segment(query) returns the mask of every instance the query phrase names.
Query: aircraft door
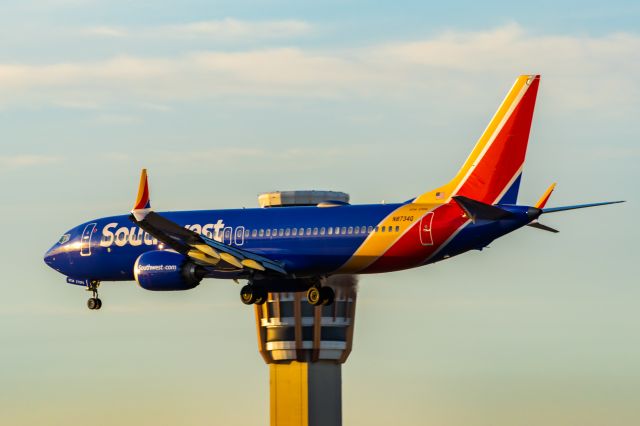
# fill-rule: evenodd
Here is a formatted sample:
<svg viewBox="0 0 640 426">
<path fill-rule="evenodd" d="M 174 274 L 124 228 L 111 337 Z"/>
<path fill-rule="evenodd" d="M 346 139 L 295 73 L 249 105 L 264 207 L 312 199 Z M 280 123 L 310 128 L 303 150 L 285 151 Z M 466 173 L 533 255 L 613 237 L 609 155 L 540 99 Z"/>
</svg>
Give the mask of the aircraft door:
<svg viewBox="0 0 640 426">
<path fill-rule="evenodd" d="M 430 212 L 423 216 L 420 222 L 420 241 L 423 246 L 433 246 L 432 228 L 434 212 Z"/>
<path fill-rule="evenodd" d="M 80 256 L 91 256 L 91 241 L 93 234 L 95 231 L 96 223 L 88 223 L 85 227 L 81 237 L 80 250 Z"/>
</svg>

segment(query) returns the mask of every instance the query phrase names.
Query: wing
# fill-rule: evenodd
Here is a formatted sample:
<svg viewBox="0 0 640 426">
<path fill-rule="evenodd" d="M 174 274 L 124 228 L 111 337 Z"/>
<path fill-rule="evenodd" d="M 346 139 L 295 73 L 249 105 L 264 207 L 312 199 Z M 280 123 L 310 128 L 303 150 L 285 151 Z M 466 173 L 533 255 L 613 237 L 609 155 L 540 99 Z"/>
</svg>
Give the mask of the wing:
<svg viewBox="0 0 640 426">
<path fill-rule="evenodd" d="M 187 229 L 172 221 L 152 211 L 150 204 L 149 192 L 146 169 L 142 169 L 138 196 L 130 217 L 134 223 L 167 246 L 189 257 L 199 264 L 223 270 L 241 270 L 271 272 L 284 275 L 288 274 L 281 263 L 249 251 L 237 248 L 212 239 Z"/>
</svg>

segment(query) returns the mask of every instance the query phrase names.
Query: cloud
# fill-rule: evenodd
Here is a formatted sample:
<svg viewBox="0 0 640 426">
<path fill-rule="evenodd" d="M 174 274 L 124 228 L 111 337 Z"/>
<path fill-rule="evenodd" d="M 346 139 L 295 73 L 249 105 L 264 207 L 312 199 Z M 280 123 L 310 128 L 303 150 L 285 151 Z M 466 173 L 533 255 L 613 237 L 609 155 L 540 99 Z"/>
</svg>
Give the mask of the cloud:
<svg viewBox="0 0 640 426">
<path fill-rule="evenodd" d="M 37 64 L 0 64 L 0 104 L 28 106 L 46 104 L 100 104 L 123 102 L 167 105 L 174 101 L 203 100 L 224 96 L 330 98 L 361 97 L 418 97 L 436 102 L 460 102 L 514 78 L 520 73 L 542 73 L 555 88 L 549 91 L 550 104 L 562 109 L 586 109 L 611 104 L 610 114 L 636 104 L 640 95 L 640 84 L 636 77 L 640 71 L 640 35 L 628 33 L 618 33 L 599 36 L 540 35 L 530 34 L 517 24 L 511 24 L 486 31 L 472 32 L 448 31 L 427 39 L 391 42 L 356 48 L 343 47 L 327 50 L 288 47 L 233 51 L 200 51 L 165 57 L 118 56 L 96 61 Z M 163 31 L 175 34 L 212 34 L 218 32 L 242 34 L 268 32 L 273 24 L 265 24 L 260 31 L 234 20 L 216 24 L 204 23 L 167 27 Z"/>
<path fill-rule="evenodd" d="M 92 26 L 94 27 L 89 27 L 82 30 L 82 34 L 87 35 L 103 37 L 124 37 L 130 34 L 126 29 L 117 27 L 105 26 Z"/>
<path fill-rule="evenodd" d="M 313 159 L 320 165 L 334 165 L 342 160 L 351 163 L 351 159 L 358 155 L 362 157 L 362 153 L 367 151 L 367 146 L 355 144 L 347 146 L 331 147 L 301 147 L 282 149 L 265 148 L 256 146 L 238 147 L 218 147 L 209 149 L 193 150 L 156 150 L 145 155 L 146 161 L 151 164 L 174 167 L 179 166 L 187 166 L 195 164 L 215 164 L 217 169 L 223 169 L 236 170 L 238 164 L 242 163 L 246 168 L 271 170 L 273 164 L 287 162 L 293 168 L 299 167 L 306 170 L 310 167 L 307 160 Z M 102 155 L 102 159 L 108 161 L 116 163 L 130 163 L 134 157 L 128 154 L 109 152 Z M 206 173 L 206 168 L 201 170 Z"/>
<path fill-rule="evenodd" d="M 11 156 L 0 156 L 0 171 L 19 169 L 29 167 L 33 167 L 55 163 L 61 161 L 61 158 L 56 156 L 27 155 L 13 155 Z"/>
<path fill-rule="evenodd" d="M 308 22 L 297 20 L 247 21 L 228 18 L 221 20 L 213 20 L 192 22 L 180 24 L 141 28 L 131 28 L 104 26 L 94 26 L 83 29 L 82 34 L 101 37 L 131 37 L 147 39 L 183 39 L 192 40 L 198 38 L 216 39 L 222 41 L 256 39 L 270 39 L 295 37 L 309 33 L 313 27 Z"/>
</svg>

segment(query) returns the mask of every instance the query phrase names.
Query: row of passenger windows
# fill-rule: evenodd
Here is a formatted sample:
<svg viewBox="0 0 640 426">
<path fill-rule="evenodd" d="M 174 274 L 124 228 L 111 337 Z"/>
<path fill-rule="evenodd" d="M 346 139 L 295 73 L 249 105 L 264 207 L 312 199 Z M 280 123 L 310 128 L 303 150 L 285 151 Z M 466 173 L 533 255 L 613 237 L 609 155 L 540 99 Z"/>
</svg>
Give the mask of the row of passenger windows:
<svg viewBox="0 0 640 426">
<path fill-rule="evenodd" d="M 384 233 L 399 232 L 400 226 L 382 226 L 378 227 L 366 226 L 337 227 L 290 228 L 256 229 L 240 231 L 242 227 L 237 228 L 233 233 L 236 239 L 244 234 L 244 238 L 273 237 L 319 236 L 346 235 L 367 235 L 373 232 L 380 232 Z M 119 241 L 123 241 L 128 239 L 135 242 L 144 240 L 145 244 L 151 244 L 153 237 L 145 232 L 137 232 L 130 236 L 126 233 L 118 231 L 115 235 L 115 240 Z M 226 241 L 231 239 L 233 230 L 229 227 L 220 233 L 220 237 Z M 100 241 L 107 242 L 114 236 L 103 235 Z M 214 238 L 213 232 L 206 231 L 205 235 L 210 238 Z"/>
<path fill-rule="evenodd" d="M 337 227 L 292 228 L 262 229 L 245 230 L 245 237 L 276 237 L 302 236 L 347 235 L 366 235 L 375 232 L 399 232 L 400 226 L 387 226 L 375 227 L 359 226 Z"/>
</svg>

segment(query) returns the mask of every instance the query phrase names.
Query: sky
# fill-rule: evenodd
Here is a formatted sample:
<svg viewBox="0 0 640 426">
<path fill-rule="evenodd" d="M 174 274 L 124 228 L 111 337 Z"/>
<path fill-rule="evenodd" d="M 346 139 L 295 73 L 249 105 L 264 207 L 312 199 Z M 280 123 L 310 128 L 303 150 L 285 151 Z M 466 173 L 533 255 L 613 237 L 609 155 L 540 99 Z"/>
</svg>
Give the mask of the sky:
<svg viewBox="0 0 640 426">
<path fill-rule="evenodd" d="M 519 202 L 533 204 L 551 182 L 559 182 L 549 205 L 624 199 L 626 204 L 548 216 L 543 222 L 562 231 L 556 235 L 526 228 L 492 243 L 488 249 L 411 271 L 361 277 L 353 352 L 343 368 L 343 416 L 345 424 L 466 426 L 537 425 L 635 425 L 640 417 L 640 375 L 638 247 L 640 132 L 640 5 L 633 1 L 508 3 L 485 2 L 239 1 L 5 0 L 0 17 L 0 192 L 4 227 L 0 255 L 4 272 L 0 285 L 0 423 L 10 425 L 137 425 L 268 424 L 268 371 L 257 351 L 253 310 L 240 304 L 237 284 L 210 279 L 192 291 L 167 294 L 149 293 L 131 282 L 103 284 L 101 312 L 86 310 L 87 294 L 44 265 L 41 255 L 69 228 L 93 218 L 127 212 L 133 203 L 140 167 L 148 167 L 154 207 L 159 210 L 254 207 L 260 191 L 292 189 L 329 189 L 349 192 L 353 203 L 402 202 L 446 182 L 456 172 L 518 74 L 542 74 Z"/>
</svg>

